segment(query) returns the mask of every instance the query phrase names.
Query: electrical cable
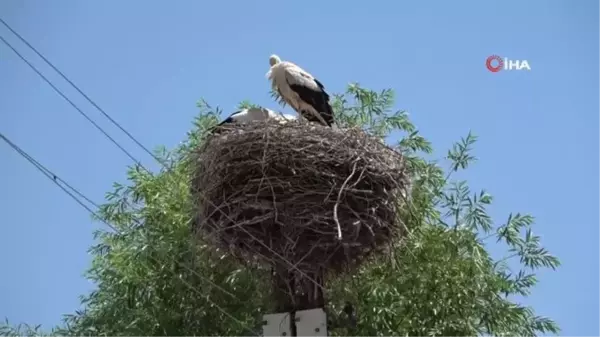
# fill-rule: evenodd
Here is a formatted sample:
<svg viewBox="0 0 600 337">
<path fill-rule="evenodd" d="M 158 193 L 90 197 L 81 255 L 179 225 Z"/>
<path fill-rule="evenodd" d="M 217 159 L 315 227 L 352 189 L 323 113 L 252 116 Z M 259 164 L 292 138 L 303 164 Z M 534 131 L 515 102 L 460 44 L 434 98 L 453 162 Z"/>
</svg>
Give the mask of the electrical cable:
<svg viewBox="0 0 600 337">
<path fill-rule="evenodd" d="M 53 172 L 34 158 L 3 134 L 0 132 L 0 138 L 4 141 L 16 152 L 23 157 L 39 171 L 59 187 L 62 191 L 66 193 L 81 206 L 96 218 L 103 222 L 117 233 L 122 235 L 122 232 L 118 230 L 115 226 L 111 224 L 79 199 L 74 195 L 76 194 L 97 208 L 101 207 L 77 189 Z M 203 294 L 185 280 L 179 278 L 184 284 L 203 297 L 225 315 L 232 319 L 249 331 L 256 334 L 256 331 L 255 331 L 229 313 L 209 298 L 208 294 Z M 212 285 L 235 298 L 235 296 L 213 282 L 192 269 L 182 264 L 180 264 Z M 160 263 L 154 257 L 150 256 L 155 262 Z M 68 191 L 66 187 L 74 192 Z M 179 264 L 179 262 L 173 260 L 175 263 Z M 62 185 L 58 182 L 62 182 L 65 186 Z"/>
</svg>

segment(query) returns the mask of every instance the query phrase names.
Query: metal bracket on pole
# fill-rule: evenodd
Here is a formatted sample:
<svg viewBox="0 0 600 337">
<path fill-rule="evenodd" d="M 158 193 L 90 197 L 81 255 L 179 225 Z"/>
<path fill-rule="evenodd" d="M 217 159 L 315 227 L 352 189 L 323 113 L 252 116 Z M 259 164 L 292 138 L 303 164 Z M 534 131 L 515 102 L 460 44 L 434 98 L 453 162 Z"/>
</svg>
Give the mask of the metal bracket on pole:
<svg viewBox="0 0 600 337">
<path fill-rule="evenodd" d="M 297 311 L 294 313 L 284 313 L 268 314 L 263 316 L 263 336 L 292 336 L 294 331 L 296 336 L 328 336 L 326 314 L 322 308 L 313 309 Z M 292 315 L 295 318 L 292 320 Z"/>
</svg>

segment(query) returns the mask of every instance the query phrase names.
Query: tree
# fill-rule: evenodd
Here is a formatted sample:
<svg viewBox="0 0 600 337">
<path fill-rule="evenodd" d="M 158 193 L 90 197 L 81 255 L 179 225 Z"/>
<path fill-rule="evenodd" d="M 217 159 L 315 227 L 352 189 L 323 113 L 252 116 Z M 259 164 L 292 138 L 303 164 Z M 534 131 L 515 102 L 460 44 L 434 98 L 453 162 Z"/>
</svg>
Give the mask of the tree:
<svg viewBox="0 0 600 337">
<path fill-rule="evenodd" d="M 533 217 L 522 214 L 510 214 L 503 225 L 495 226 L 485 209 L 494 199 L 485 191 L 472 192 L 466 181 L 453 181 L 453 173 L 467 168 L 476 160 L 471 151 L 477 137 L 470 133 L 453 147 L 446 156 L 450 168 L 445 169 L 424 157 L 432 152 L 431 144 L 419 133 L 404 111 L 393 111 L 394 95 L 392 90 L 372 91 L 353 83 L 342 95 L 335 95 L 333 106 L 341 125 L 359 127 L 384 139 L 393 132 L 402 134 L 401 141 L 393 145 L 405 154 L 414 177 L 410 201 L 405 214 L 410 233 L 407 238 L 394 244 L 390 256 L 365 263 L 356 273 L 328 281 L 328 307 L 331 335 L 534 335 L 538 333 L 557 333 L 560 329 L 550 318 L 536 316 L 533 309 L 514 303 L 514 295 L 527 296 L 537 281 L 535 271 L 540 268 L 556 268 L 560 261 L 540 246 L 539 237 L 532 233 Z M 115 184 L 100 212 L 101 218 L 115 226 L 119 231 L 104 230 L 93 233 L 98 243 L 90 249 L 94 257 L 86 276 L 97 284 L 97 289 L 82 298 L 83 310 L 65 316 L 64 324 L 49 333 L 61 335 L 248 335 L 261 332 L 261 316 L 269 309 L 270 284 L 266 271 L 248 269 L 235 262 L 228 254 L 205 243 L 192 240 L 190 233 L 191 208 L 188 182 L 191 169 L 188 153 L 205 139 L 207 132 L 218 120 L 220 111 L 202 100 L 198 104 L 200 111 L 186 142 L 170 152 L 161 148 L 156 153 L 167 168 L 154 175 L 138 166 L 129 168 L 128 185 Z M 2 334 L 27 335 L 40 334 L 39 328 L 26 326 L 13 327 L 7 322 L 0 330 Z M 507 256 L 495 261 L 487 252 L 485 244 L 493 239 L 507 247 Z M 350 324 L 342 309 L 349 301 L 357 311 L 357 325 Z"/>
</svg>

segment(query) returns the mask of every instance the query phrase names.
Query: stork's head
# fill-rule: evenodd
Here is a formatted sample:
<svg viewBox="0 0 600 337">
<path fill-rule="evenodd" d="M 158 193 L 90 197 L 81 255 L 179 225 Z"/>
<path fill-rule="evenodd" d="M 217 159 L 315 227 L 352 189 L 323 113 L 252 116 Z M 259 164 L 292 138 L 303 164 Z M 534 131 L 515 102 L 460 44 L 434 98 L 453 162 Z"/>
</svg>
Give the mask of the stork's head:
<svg viewBox="0 0 600 337">
<path fill-rule="evenodd" d="M 272 66 L 281 62 L 281 59 L 276 55 L 274 54 L 270 56 L 269 61 L 270 65 Z"/>
</svg>

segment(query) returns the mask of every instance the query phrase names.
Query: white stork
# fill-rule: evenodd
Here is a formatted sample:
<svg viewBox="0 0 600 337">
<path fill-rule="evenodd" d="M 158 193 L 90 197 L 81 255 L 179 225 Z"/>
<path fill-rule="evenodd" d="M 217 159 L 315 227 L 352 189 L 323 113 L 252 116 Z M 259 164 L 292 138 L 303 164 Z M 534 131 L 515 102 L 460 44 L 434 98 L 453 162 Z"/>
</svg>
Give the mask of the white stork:
<svg viewBox="0 0 600 337">
<path fill-rule="evenodd" d="M 257 121 L 263 121 L 268 119 L 277 120 L 281 122 L 279 123 L 284 123 L 291 120 L 295 120 L 296 116 L 289 115 L 276 112 L 269 109 L 263 108 L 249 108 L 247 109 L 243 109 L 236 111 L 230 115 L 224 120 L 222 122 L 215 126 L 215 128 L 228 124 L 244 124 L 248 122 Z"/>
<path fill-rule="evenodd" d="M 273 89 L 277 91 L 283 100 L 301 115 L 309 121 L 332 127 L 333 122 L 333 111 L 329 103 L 329 96 L 320 82 L 307 72 L 298 66 L 290 62 L 284 61 L 282 62 L 277 55 L 271 55 L 269 61 L 271 67 L 269 71 L 266 75 L 269 80 L 271 80 Z"/>
<path fill-rule="evenodd" d="M 258 121 L 270 119 L 276 119 L 281 120 L 284 118 L 281 114 L 265 108 L 250 108 L 246 109 L 242 109 L 234 112 L 224 120 L 217 125 L 220 126 L 226 124 L 241 124 L 253 121 Z"/>
</svg>

